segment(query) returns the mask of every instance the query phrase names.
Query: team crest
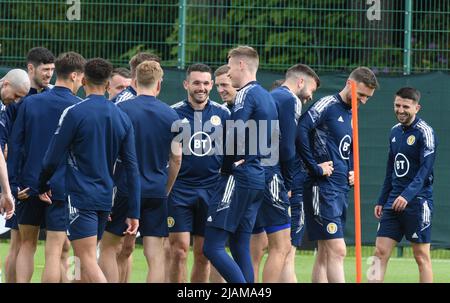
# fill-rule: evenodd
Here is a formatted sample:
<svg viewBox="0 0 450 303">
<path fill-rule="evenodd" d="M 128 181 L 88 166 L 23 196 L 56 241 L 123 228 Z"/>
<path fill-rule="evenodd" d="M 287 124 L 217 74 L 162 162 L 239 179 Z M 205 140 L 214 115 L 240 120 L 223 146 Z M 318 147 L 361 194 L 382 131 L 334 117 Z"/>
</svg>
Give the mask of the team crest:
<svg viewBox="0 0 450 303">
<path fill-rule="evenodd" d="M 415 143 L 415 137 L 414 135 L 410 135 L 407 139 L 407 144 L 411 146 L 412 145 Z"/>
<path fill-rule="evenodd" d="M 219 116 L 215 115 L 213 115 L 210 120 L 210 121 L 213 126 L 217 126 L 221 125 L 221 120 Z"/>
<path fill-rule="evenodd" d="M 335 234 L 337 232 L 338 228 L 336 224 L 334 223 L 329 223 L 327 226 L 327 232 L 330 234 Z"/>
<path fill-rule="evenodd" d="M 175 222 L 174 218 L 172 217 L 168 217 L 167 220 L 168 227 L 171 228 L 174 226 Z"/>
</svg>

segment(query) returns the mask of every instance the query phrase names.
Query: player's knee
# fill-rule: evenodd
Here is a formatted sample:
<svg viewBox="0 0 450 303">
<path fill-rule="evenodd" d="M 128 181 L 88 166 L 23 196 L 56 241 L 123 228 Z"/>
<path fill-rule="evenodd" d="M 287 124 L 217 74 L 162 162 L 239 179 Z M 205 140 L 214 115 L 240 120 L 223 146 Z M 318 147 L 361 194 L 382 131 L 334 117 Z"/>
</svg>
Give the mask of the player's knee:
<svg viewBox="0 0 450 303">
<path fill-rule="evenodd" d="M 176 243 L 178 244 L 172 245 L 172 258 L 177 262 L 184 262 L 187 260 L 188 254 L 189 246 L 185 246 L 187 245 Z"/>
<path fill-rule="evenodd" d="M 424 252 L 415 252 L 414 255 L 416 262 L 417 263 L 419 267 L 426 266 L 428 266 L 430 263 L 431 265 L 431 259 L 428 253 Z"/>
<path fill-rule="evenodd" d="M 120 256 L 126 258 L 130 257 L 132 254 L 134 250 L 134 244 L 132 245 L 124 244 L 120 252 Z"/>
<path fill-rule="evenodd" d="M 377 246 L 375 250 L 375 256 L 381 259 L 382 260 L 388 260 L 390 256 L 390 252 L 389 249 L 386 248 L 381 246 Z"/>
<path fill-rule="evenodd" d="M 346 255 L 346 246 L 344 245 L 336 245 L 332 247 L 334 248 L 328 249 L 327 250 L 327 254 L 328 258 L 339 259 L 344 259 Z"/>
</svg>

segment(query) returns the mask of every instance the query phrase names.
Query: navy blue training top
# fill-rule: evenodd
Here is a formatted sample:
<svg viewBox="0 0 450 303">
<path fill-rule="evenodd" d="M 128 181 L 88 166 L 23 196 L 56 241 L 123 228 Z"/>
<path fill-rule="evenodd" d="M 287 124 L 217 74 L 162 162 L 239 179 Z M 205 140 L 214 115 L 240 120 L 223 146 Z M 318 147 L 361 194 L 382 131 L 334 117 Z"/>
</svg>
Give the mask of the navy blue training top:
<svg viewBox="0 0 450 303">
<path fill-rule="evenodd" d="M 141 181 L 141 198 L 163 198 L 167 197 L 166 187 L 168 176 L 168 163 L 171 150 L 171 144 L 176 133 L 172 132 L 172 125 L 178 121 L 179 117 L 175 110 L 155 97 L 146 95 L 139 96 L 117 104 L 119 108 L 125 112 L 132 122 L 135 134 L 136 153 L 137 157 Z M 117 188 L 117 195 L 127 197 L 128 191 L 126 173 L 120 159 L 116 166 L 115 174 L 114 172 Z"/>
<path fill-rule="evenodd" d="M 130 218 L 139 218 L 140 212 L 140 180 L 136 156 L 133 126 L 127 115 L 118 109 L 116 105 L 108 100 L 102 95 L 90 95 L 83 101 L 66 109 L 61 116 L 58 127 L 51 141 L 43 162 L 43 167 L 40 177 L 39 190 L 41 194 L 49 188 L 45 185 L 53 174 L 68 150 L 68 165 L 66 175 L 66 187 L 73 206 L 79 209 L 103 211 L 110 211 L 112 206 L 113 178 L 112 179 L 114 166 L 119 154 L 126 169 L 128 178 L 129 199 L 130 203 L 127 215 Z"/>
<path fill-rule="evenodd" d="M 74 95 L 68 88 L 56 86 L 53 89 L 37 94 L 25 98 L 19 108 L 16 119 L 13 126 L 11 137 L 9 141 L 9 157 L 8 170 L 11 186 L 23 188 L 30 187 L 29 194 L 34 196 L 38 195 L 38 180 L 41 169 L 44 156 L 51 139 L 58 125 L 59 118 L 64 110 L 68 107 L 81 101 L 81 99 Z M 60 201 L 65 200 L 65 175 L 66 163 L 61 162 L 58 168 L 50 181 L 50 187 L 52 191 L 52 198 Z"/>
</svg>

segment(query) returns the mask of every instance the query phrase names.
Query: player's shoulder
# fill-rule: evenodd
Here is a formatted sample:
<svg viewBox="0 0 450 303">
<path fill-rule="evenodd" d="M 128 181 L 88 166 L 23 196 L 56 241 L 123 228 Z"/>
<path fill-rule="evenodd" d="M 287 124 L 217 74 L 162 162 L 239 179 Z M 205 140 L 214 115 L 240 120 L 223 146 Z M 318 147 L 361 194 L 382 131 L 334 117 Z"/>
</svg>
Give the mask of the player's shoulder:
<svg viewBox="0 0 450 303">
<path fill-rule="evenodd" d="M 187 107 L 187 102 L 185 100 L 181 100 L 183 101 L 180 101 L 170 106 L 171 108 L 175 110 L 185 108 Z"/>
<path fill-rule="evenodd" d="M 135 95 L 127 88 L 120 92 L 116 97 L 114 103 L 118 104 L 125 101 L 135 97 Z"/>
<path fill-rule="evenodd" d="M 328 95 L 330 96 L 325 96 L 321 98 L 315 102 L 311 105 L 310 110 L 315 110 L 313 111 L 321 112 L 330 107 L 334 105 L 339 103 L 339 100 L 336 95 Z"/>
<path fill-rule="evenodd" d="M 215 110 L 216 111 L 223 114 L 230 115 L 231 113 L 229 109 L 227 108 L 225 104 L 220 104 L 214 101 L 210 100 L 210 104 Z"/>
<path fill-rule="evenodd" d="M 427 132 L 434 133 L 434 131 L 432 127 L 424 120 L 420 118 L 419 118 L 417 122 L 414 127 L 419 130 L 421 130 Z"/>
</svg>

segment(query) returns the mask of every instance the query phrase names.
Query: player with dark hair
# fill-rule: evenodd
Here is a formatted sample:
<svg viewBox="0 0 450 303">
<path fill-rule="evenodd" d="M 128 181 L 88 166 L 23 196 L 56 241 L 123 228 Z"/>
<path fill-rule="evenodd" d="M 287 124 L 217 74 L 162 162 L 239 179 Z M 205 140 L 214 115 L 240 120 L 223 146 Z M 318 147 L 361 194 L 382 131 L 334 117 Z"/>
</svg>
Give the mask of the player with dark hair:
<svg viewBox="0 0 450 303">
<path fill-rule="evenodd" d="M 344 260 L 346 253 L 346 247 L 344 239 L 344 232 L 348 202 L 348 192 L 354 181 L 352 158 L 352 132 L 351 93 L 350 80 L 356 81 L 358 104 L 365 104 L 379 86 L 375 74 L 367 67 L 357 67 L 350 75 L 344 88 L 337 94 L 324 97 L 314 103 L 304 115 L 299 120 L 296 147 L 308 171 L 303 193 L 306 222 L 309 239 L 318 241 L 318 251 L 322 258 L 316 258 L 313 272 L 318 275 L 313 278 L 313 282 L 345 282 L 344 269 Z"/>
<path fill-rule="evenodd" d="M 420 282 L 433 282 L 433 277 L 430 253 L 431 231 L 431 220 L 433 212 L 433 204 L 432 185 L 434 180 L 433 167 L 436 157 L 436 140 L 433 129 L 422 119 L 416 115 L 421 107 L 419 103 L 420 99 L 420 92 L 414 88 L 408 87 L 403 87 L 396 93 L 394 103 L 394 112 L 399 123 L 392 128 L 389 139 L 390 145 L 385 178 L 382 190 L 374 210 L 375 217 L 380 220 L 376 240 L 375 261 L 372 267 L 373 277 L 369 278 L 369 282 L 382 282 L 391 253 L 396 244 L 402 240 L 403 236 L 411 243 L 415 259 L 419 270 Z"/>
<path fill-rule="evenodd" d="M 77 53 L 69 52 L 60 55 L 55 62 L 55 68 L 57 76 L 55 87 L 40 94 L 31 95 L 23 100 L 13 127 L 10 143 L 10 155 L 9 160 L 10 182 L 12 186 L 28 189 L 26 199 L 18 201 L 18 222 L 20 235 L 22 242 L 17 259 L 17 282 L 30 282 L 34 268 L 34 254 L 36 250 L 40 226 L 45 223 L 47 232 L 45 254 L 45 266 L 42 278 L 42 282 L 59 282 L 61 278 L 60 262 L 63 246 L 66 239 L 66 232 L 68 225 L 68 208 L 65 190 L 65 173 L 66 163 L 61 163 L 50 183 L 53 199 L 53 204 L 49 205 L 38 198 L 38 178 L 46 150 L 58 124 L 59 117 L 66 108 L 82 100 L 75 95 L 80 87 L 84 71 L 85 59 Z"/>
<path fill-rule="evenodd" d="M 114 98 L 121 92 L 125 89 L 130 86 L 131 82 L 131 73 L 128 69 L 124 68 L 120 67 L 122 68 L 115 68 L 112 73 L 111 78 L 109 81 L 109 85 L 107 90 L 108 94 L 108 98 L 111 100 Z"/>
<path fill-rule="evenodd" d="M 54 174 L 61 161 L 67 161 L 66 178 L 66 191 L 68 195 L 69 207 L 69 221 L 68 236 L 71 241 L 75 256 L 80 260 L 82 280 L 88 282 L 108 282 L 97 263 L 97 240 L 101 239 L 111 208 L 111 203 L 113 187 L 113 171 L 115 162 L 119 156 L 126 169 L 130 202 L 128 210 L 127 221 L 128 229 L 124 232 L 134 235 L 137 231 L 139 224 L 138 220 L 140 215 L 140 182 L 135 149 L 134 131 L 129 117 L 104 97 L 112 69 L 112 65 L 107 60 L 96 58 L 88 61 L 85 66 L 85 74 L 82 82 L 87 95 L 86 99 L 64 110 L 59 120 L 59 124 L 51 141 L 45 156 L 39 180 L 39 191 L 41 200 L 51 203 L 52 194 L 48 182 Z"/>
<path fill-rule="evenodd" d="M 169 206 L 169 237 L 171 253 L 170 282 L 186 282 L 186 264 L 190 243 L 190 235 L 193 235 L 194 262 L 191 274 L 191 282 L 207 282 L 209 277 L 209 261 L 203 254 L 204 232 L 210 200 L 217 182 L 220 176 L 219 171 L 222 163 L 223 155 L 221 150 L 223 130 L 225 121 L 229 119 L 230 113 L 227 108 L 209 99 L 209 94 L 213 86 L 212 71 L 210 67 L 204 64 L 198 63 L 188 67 L 183 85 L 187 92 L 187 99 L 172 106 L 178 114 L 181 121 L 183 144 L 183 158 L 179 174 L 168 200 Z"/>
</svg>

